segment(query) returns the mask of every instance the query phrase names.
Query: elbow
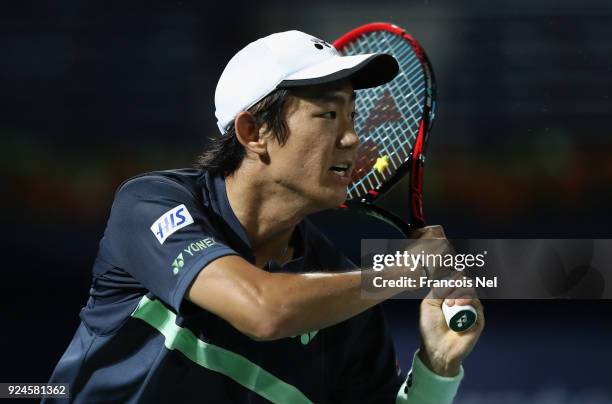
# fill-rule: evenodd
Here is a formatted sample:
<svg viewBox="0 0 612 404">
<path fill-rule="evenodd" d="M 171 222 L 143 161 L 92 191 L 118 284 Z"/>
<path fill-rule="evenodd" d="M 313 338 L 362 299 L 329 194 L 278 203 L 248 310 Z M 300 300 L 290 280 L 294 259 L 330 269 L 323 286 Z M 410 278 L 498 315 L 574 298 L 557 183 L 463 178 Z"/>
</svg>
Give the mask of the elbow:
<svg viewBox="0 0 612 404">
<path fill-rule="evenodd" d="M 288 336 L 283 330 L 280 324 L 273 320 L 268 319 L 264 320 L 253 326 L 251 330 L 247 334 L 250 338 L 256 341 L 272 341 L 287 337 Z"/>
<path fill-rule="evenodd" d="M 261 308 L 257 316 L 254 316 L 255 321 L 253 322 L 247 335 L 251 338 L 257 341 L 271 341 L 289 337 L 295 335 L 291 326 L 291 316 L 282 313 L 277 310 L 269 310 Z"/>
<path fill-rule="evenodd" d="M 275 282 L 268 281 L 259 283 L 257 286 L 244 291 L 242 295 L 243 310 L 240 310 L 241 314 L 243 327 L 236 327 L 243 333 L 252 339 L 258 341 L 272 341 L 296 335 L 296 325 L 300 323 L 300 309 L 288 299 L 285 295 L 278 292 L 279 288 Z"/>
</svg>

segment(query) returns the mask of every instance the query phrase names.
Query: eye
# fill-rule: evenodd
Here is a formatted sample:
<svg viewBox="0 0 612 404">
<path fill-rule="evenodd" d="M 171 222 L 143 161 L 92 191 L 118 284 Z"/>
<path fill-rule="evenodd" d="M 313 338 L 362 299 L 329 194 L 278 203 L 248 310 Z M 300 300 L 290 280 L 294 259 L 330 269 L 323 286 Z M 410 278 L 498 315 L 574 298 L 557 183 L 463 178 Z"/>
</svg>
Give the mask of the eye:
<svg viewBox="0 0 612 404">
<path fill-rule="evenodd" d="M 319 115 L 322 117 L 328 119 L 336 119 L 336 111 L 329 111 Z"/>
</svg>

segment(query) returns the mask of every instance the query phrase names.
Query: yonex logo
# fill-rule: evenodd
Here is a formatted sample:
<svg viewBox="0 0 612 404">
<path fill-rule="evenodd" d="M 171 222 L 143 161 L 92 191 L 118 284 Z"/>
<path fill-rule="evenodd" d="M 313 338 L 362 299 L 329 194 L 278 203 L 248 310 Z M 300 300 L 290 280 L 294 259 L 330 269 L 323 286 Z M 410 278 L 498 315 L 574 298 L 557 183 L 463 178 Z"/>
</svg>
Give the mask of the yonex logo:
<svg viewBox="0 0 612 404">
<path fill-rule="evenodd" d="M 464 324 L 466 323 L 468 319 L 466 314 L 463 314 L 462 316 L 457 319 L 456 324 L 458 328 L 463 328 Z"/>
<path fill-rule="evenodd" d="M 194 223 L 193 219 L 184 204 L 181 204 L 170 210 L 165 213 L 156 220 L 150 228 L 158 240 L 161 245 L 168 237 L 178 230 L 190 224 Z"/>
<path fill-rule="evenodd" d="M 314 44 L 315 47 L 320 50 L 324 49 L 324 47 L 331 48 L 333 47 L 328 43 L 322 40 L 314 38 L 311 39 L 311 40 Z"/>
<path fill-rule="evenodd" d="M 301 344 L 303 345 L 307 345 L 308 344 L 312 341 L 319 331 L 320 330 L 317 330 L 309 332 L 299 335 Z M 295 336 L 291 338 L 294 338 L 298 336 Z"/>
<path fill-rule="evenodd" d="M 194 242 L 190 244 L 183 250 L 191 256 L 192 256 L 197 252 L 201 251 L 217 243 L 215 241 L 212 237 L 208 237 L 201 240 Z"/>
<path fill-rule="evenodd" d="M 185 259 L 188 259 L 196 254 L 216 244 L 216 241 L 212 237 L 208 237 L 197 241 L 193 242 L 188 245 L 182 251 L 171 264 L 173 274 L 176 275 L 179 273 L 180 269 L 184 267 L 185 263 Z M 188 255 L 183 256 L 183 252 L 187 253 Z"/>
<path fill-rule="evenodd" d="M 177 275 L 179 271 L 184 265 L 184 261 L 182 253 L 181 252 L 173 262 L 172 265 L 172 270 L 173 274 Z"/>
</svg>

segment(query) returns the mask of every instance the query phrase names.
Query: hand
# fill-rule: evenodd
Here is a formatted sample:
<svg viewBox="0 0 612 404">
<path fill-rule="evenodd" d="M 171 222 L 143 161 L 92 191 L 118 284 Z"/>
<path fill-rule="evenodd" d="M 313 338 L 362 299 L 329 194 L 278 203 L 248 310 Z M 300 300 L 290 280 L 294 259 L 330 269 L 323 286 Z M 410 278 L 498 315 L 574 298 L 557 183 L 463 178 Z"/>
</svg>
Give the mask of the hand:
<svg viewBox="0 0 612 404">
<path fill-rule="evenodd" d="M 412 239 L 431 239 L 446 238 L 443 227 L 439 225 L 434 225 L 418 228 L 416 228 L 411 232 L 410 237 Z"/>
<path fill-rule="evenodd" d="M 453 249 L 450 243 L 446 238 L 443 227 L 439 225 L 433 225 L 420 228 L 416 228 L 409 234 L 410 238 L 420 240 L 417 242 L 413 241 L 409 242 L 407 251 L 417 254 L 424 252 L 428 254 L 439 255 L 443 256 L 446 254 L 453 253 Z M 435 262 L 433 265 L 430 263 L 426 265 L 422 264 L 418 271 L 412 275 L 424 276 L 434 278 L 437 274 L 439 269 Z"/>
<path fill-rule="evenodd" d="M 452 377 L 459 373 L 461 364 L 474 347 L 484 327 L 485 322 L 482 304 L 478 298 L 468 298 L 446 299 L 449 306 L 456 304 L 461 305 L 472 305 L 477 311 L 478 315 L 476 324 L 469 330 L 460 334 L 449 329 L 445 321 L 441 306 L 445 300 L 433 298 L 433 292 L 430 292 L 422 302 L 420 308 L 420 317 L 419 328 L 421 339 L 421 347 L 419 353 L 419 358 L 432 371 L 442 376 Z"/>
</svg>

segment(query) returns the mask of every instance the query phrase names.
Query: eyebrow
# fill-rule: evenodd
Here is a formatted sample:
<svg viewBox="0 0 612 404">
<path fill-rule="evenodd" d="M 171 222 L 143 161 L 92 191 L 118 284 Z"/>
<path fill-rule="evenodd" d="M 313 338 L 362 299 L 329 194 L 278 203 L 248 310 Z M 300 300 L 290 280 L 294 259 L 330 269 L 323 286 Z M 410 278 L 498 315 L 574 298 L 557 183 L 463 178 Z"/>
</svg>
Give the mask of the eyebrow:
<svg viewBox="0 0 612 404">
<path fill-rule="evenodd" d="M 328 92 L 326 93 L 320 94 L 313 97 L 312 96 L 313 99 L 325 102 L 335 102 L 342 103 L 345 101 L 345 97 L 344 97 L 340 95 L 336 92 Z M 356 97 L 356 95 L 355 91 L 352 91 L 350 97 L 349 102 L 355 101 Z"/>
</svg>

